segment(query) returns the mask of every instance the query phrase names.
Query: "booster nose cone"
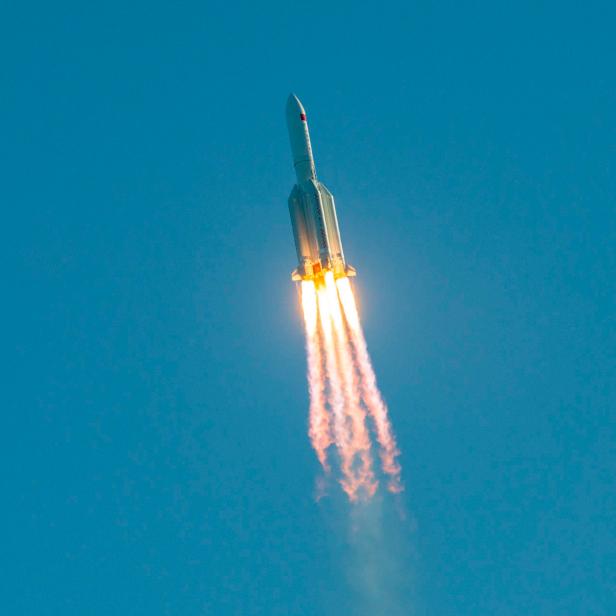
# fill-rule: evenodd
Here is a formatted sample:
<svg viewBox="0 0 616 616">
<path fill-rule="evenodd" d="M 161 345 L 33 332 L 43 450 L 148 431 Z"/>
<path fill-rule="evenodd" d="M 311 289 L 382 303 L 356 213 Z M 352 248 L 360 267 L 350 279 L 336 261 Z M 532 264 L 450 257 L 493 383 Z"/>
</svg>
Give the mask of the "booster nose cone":
<svg viewBox="0 0 616 616">
<path fill-rule="evenodd" d="M 309 134 L 305 109 L 296 95 L 292 93 L 287 100 L 286 111 L 286 117 L 294 165 L 297 177 L 299 183 L 316 178 L 315 170 Z"/>
<path fill-rule="evenodd" d="M 291 93 L 288 98 L 286 107 L 287 117 L 288 124 L 290 118 L 297 118 L 301 116 L 301 114 L 305 115 L 305 111 L 301 102 L 297 96 L 293 93 Z"/>
</svg>

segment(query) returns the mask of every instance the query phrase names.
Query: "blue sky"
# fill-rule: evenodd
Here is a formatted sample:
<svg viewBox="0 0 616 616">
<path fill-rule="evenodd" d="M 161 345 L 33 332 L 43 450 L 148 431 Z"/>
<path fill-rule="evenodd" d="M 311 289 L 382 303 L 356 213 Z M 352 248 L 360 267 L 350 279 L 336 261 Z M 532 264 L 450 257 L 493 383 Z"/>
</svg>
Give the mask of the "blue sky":
<svg viewBox="0 0 616 616">
<path fill-rule="evenodd" d="M 33 5 L 4 9 L 2 43 L 2 200 L 4 216 L 4 471 L 2 613 L 47 615 L 174 614 L 423 614 L 432 615 L 613 614 L 615 585 L 613 412 L 615 404 L 616 138 L 613 9 L 610 3 L 319 3 L 304 4 L 200 2 L 173 6 L 154 3 Z M 346 256 L 359 272 L 356 287 L 370 349 L 401 448 L 405 492 L 399 502 L 379 498 L 370 509 L 352 510 L 337 492 L 315 504 L 314 481 L 319 469 L 306 435 L 305 359 L 297 298 L 288 274 L 296 266 L 286 200 L 294 181 L 283 109 L 289 92 L 295 90 L 308 110 L 318 175 L 335 194 Z"/>
</svg>

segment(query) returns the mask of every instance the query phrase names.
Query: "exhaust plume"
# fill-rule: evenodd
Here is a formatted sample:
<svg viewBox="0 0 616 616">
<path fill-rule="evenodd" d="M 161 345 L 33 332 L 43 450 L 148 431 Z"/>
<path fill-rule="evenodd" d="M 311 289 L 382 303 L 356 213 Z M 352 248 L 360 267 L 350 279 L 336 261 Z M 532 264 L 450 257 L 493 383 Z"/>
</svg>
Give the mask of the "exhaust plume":
<svg viewBox="0 0 616 616">
<path fill-rule="evenodd" d="M 333 272 L 327 272 L 321 280 L 302 280 L 301 293 L 305 326 L 308 370 L 307 375 L 310 398 L 309 435 L 318 459 L 327 474 L 331 469 L 328 459 L 328 449 L 335 444 L 340 474 L 339 482 L 351 501 L 370 500 L 374 495 L 378 486 L 374 465 L 370 430 L 367 420 L 369 416 L 380 448 L 381 469 L 388 476 L 388 489 L 393 492 L 401 492 L 400 468 L 395 456 L 399 454 L 388 417 L 387 408 L 378 389 L 349 280 L 345 277 L 334 280 Z"/>
</svg>

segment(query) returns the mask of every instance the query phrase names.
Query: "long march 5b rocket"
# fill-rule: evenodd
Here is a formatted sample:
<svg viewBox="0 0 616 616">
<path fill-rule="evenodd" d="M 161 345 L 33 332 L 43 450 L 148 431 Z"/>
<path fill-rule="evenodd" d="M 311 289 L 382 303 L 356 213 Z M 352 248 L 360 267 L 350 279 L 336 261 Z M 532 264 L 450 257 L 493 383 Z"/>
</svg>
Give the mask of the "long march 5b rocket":
<svg viewBox="0 0 616 616">
<path fill-rule="evenodd" d="M 287 123 L 297 183 L 293 188 L 288 202 L 299 266 L 292 274 L 292 281 L 317 280 L 323 277 L 327 271 L 332 271 L 335 278 L 355 275 L 355 269 L 345 262 L 333 195 L 321 182 L 317 180 L 305 110 L 297 97 L 292 93 L 288 99 L 286 109 Z"/>
</svg>

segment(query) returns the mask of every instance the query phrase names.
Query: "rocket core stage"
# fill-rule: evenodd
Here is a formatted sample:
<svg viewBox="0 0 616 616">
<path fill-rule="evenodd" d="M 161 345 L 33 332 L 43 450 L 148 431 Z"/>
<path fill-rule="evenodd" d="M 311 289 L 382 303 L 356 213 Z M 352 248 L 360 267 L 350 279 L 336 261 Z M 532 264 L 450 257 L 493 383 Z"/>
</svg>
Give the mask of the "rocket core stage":
<svg viewBox="0 0 616 616">
<path fill-rule="evenodd" d="M 297 97 L 292 93 L 288 99 L 286 109 L 287 124 L 297 181 L 289 198 L 289 207 L 299 266 L 292 274 L 293 281 L 322 279 L 327 271 L 331 271 L 335 278 L 355 275 L 355 269 L 345 262 L 333 195 L 322 183 L 317 180 L 305 110 Z"/>
</svg>

